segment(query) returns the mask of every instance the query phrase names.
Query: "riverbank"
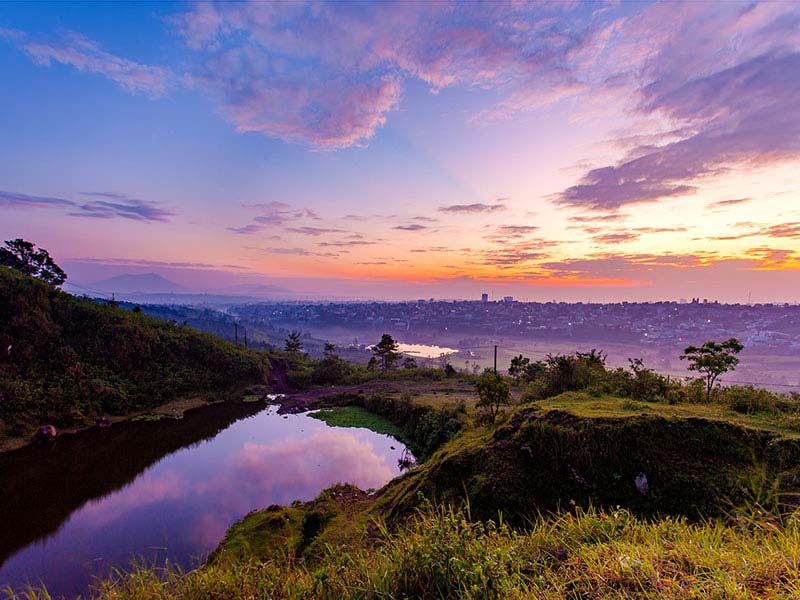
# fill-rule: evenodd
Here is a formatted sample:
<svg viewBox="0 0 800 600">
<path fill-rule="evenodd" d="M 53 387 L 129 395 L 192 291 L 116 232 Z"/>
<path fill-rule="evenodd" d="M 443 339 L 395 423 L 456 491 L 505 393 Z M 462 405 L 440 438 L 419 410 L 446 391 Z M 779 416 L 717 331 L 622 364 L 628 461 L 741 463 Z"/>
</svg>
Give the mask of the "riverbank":
<svg viewBox="0 0 800 600">
<path fill-rule="evenodd" d="M 176 399 L 157 406 L 132 412 L 125 415 L 111 415 L 106 417 L 110 426 L 124 422 L 145 418 L 153 420 L 166 419 L 181 419 L 187 411 L 215 403 L 240 401 L 252 386 L 239 385 L 228 389 L 192 395 Z M 0 454 L 22 448 L 31 444 L 31 436 L 37 427 L 31 425 L 24 430 L 24 434 L 16 436 L 0 434 Z M 59 427 L 58 432 L 59 437 L 91 430 L 97 427 L 96 422 L 87 419 L 79 424 Z"/>
</svg>

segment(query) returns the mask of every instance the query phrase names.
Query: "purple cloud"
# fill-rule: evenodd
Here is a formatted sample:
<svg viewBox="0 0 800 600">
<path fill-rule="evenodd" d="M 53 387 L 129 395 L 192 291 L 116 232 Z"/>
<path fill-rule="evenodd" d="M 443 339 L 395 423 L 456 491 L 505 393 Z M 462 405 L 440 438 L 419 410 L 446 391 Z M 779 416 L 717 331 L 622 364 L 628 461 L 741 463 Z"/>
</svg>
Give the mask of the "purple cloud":
<svg viewBox="0 0 800 600">
<path fill-rule="evenodd" d="M 227 230 L 239 235 L 252 235 L 261 231 L 268 227 L 282 227 L 300 220 L 307 219 L 318 221 L 322 219 L 313 209 L 305 208 L 297 209 L 286 203 L 277 201 L 272 201 L 265 203 L 243 204 L 243 208 L 258 210 L 261 214 L 252 219 L 252 223 L 239 227 L 235 226 L 227 227 Z"/>
<path fill-rule="evenodd" d="M 394 227 L 392 229 L 412 232 L 425 230 L 429 228 L 420 224 L 414 223 L 416 224 L 400 225 Z"/>
<path fill-rule="evenodd" d="M 440 212 L 459 214 L 475 214 L 496 212 L 506 210 L 506 205 L 502 203 L 489 204 L 483 203 L 474 203 L 470 204 L 459 204 L 446 206 L 442 206 L 437 209 Z"/>
<path fill-rule="evenodd" d="M 163 97 L 175 83 L 175 78 L 169 70 L 161 67 L 145 65 L 113 55 L 101 49 L 98 44 L 75 32 L 67 32 L 59 42 L 24 42 L 21 47 L 37 65 L 48 66 L 55 62 L 74 67 L 81 71 L 103 76 L 113 81 L 130 93 L 143 94 L 152 98 Z"/>
<path fill-rule="evenodd" d="M 0 207 L 5 208 L 34 208 L 60 206 L 70 207 L 76 204 L 69 200 L 61 198 L 53 197 L 33 196 L 5 191 L 0 191 Z"/>
<path fill-rule="evenodd" d="M 636 73 L 631 80 L 641 82 L 632 92 L 639 99 L 635 109 L 641 116 L 658 116 L 669 120 L 678 139 L 656 146 L 637 146 L 618 164 L 590 170 L 582 179 L 553 198 L 557 204 L 612 212 L 626 205 L 694 194 L 702 178 L 720 175 L 739 166 L 787 160 L 800 156 L 800 9 L 797 4 L 663 3 L 648 8 L 621 27 L 620 38 L 608 48 L 616 67 Z"/>
<path fill-rule="evenodd" d="M 316 237 L 327 234 L 336 233 L 343 233 L 344 230 L 333 228 L 312 227 L 308 226 L 301 227 L 290 227 L 285 230 L 289 232 Z"/>
<path fill-rule="evenodd" d="M 173 22 L 189 49 L 196 53 L 197 65 L 189 79 L 217 99 L 223 115 L 241 132 L 255 132 L 290 142 L 328 150 L 363 144 L 386 122 L 387 115 L 399 105 L 405 81 L 418 80 L 427 84 L 433 93 L 448 87 L 503 89 L 508 98 L 491 114 L 480 115 L 482 120 L 492 120 L 579 93 L 586 86 L 572 73 L 574 65 L 585 62 L 605 28 L 590 24 L 568 6 L 504 3 L 459 4 L 455 2 L 417 3 L 326 4 L 308 3 L 223 2 L 195 4 L 189 12 L 174 16 Z"/>
<path fill-rule="evenodd" d="M 100 218 L 104 219 L 119 218 L 146 222 L 159 221 L 164 222 L 175 213 L 162 208 L 155 203 L 134 198 L 115 192 L 89 192 L 84 194 L 108 199 L 85 202 L 78 202 L 64 198 L 40 196 L 36 196 L 0 191 L 0 208 L 36 208 L 59 207 L 67 209 L 66 215 L 76 217 Z"/>
</svg>

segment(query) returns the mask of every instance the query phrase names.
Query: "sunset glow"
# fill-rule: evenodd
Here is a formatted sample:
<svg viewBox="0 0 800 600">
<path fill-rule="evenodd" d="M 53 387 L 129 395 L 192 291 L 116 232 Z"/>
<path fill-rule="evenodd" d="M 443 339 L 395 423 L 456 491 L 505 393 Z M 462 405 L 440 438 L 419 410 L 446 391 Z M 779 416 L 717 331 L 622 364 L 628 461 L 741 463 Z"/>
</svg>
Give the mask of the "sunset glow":
<svg viewBox="0 0 800 600">
<path fill-rule="evenodd" d="M 589 3 L 224 2 L 218 3 L 164 3 L 8 4 L 0 12 L 0 124 L 6 141 L 0 154 L 0 235 L 29 239 L 47 248 L 80 286 L 123 273 L 158 273 L 188 288 L 207 291 L 244 283 L 276 284 L 300 295 L 376 298 L 477 298 L 482 291 L 537 300 L 646 300 L 701 296 L 734 302 L 797 301 L 800 290 L 800 6 L 796 3 Z"/>
</svg>

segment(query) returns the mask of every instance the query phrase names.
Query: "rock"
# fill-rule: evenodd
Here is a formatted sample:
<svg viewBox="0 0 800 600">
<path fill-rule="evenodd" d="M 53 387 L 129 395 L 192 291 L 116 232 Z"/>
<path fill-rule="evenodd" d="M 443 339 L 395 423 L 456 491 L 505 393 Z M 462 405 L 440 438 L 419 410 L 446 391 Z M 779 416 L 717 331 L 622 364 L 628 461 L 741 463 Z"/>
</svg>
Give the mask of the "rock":
<svg viewBox="0 0 800 600">
<path fill-rule="evenodd" d="M 634 483 L 637 490 L 640 495 L 646 495 L 648 490 L 649 486 L 647 478 L 645 474 L 640 472 L 634 479 Z"/>
<path fill-rule="evenodd" d="M 40 445 L 46 444 L 54 442 L 57 436 L 57 430 L 53 425 L 49 424 L 38 427 L 32 438 L 32 443 Z"/>
</svg>

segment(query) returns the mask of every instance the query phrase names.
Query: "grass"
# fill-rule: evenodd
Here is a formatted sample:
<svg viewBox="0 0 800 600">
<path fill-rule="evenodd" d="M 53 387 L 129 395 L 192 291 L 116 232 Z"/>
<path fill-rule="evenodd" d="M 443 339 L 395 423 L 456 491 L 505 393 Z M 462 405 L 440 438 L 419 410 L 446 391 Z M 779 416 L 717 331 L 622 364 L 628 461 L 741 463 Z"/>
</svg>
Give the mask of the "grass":
<svg viewBox="0 0 800 600">
<path fill-rule="evenodd" d="M 325 409 L 313 412 L 309 416 L 322 421 L 333 427 L 345 427 L 366 428 L 377 433 L 391 436 L 399 440 L 404 437 L 401 429 L 386 419 L 357 406 L 346 406 L 341 408 Z"/>
<path fill-rule="evenodd" d="M 310 562 L 291 556 L 213 564 L 189 573 L 168 569 L 138 568 L 121 580 L 102 582 L 94 597 L 112 600 L 135 598 L 139 600 L 251 599 L 296 600 L 303 598 L 349 600 L 419 598 L 482 600 L 535 598 L 539 600 L 590 599 L 626 600 L 631 599 L 788 599 L 800 596 L 800 524 L 793 518 L 780 525 L 740 526 L 715 522 L 692 524 L 681 518 L 665 518 L 652 522 L 643 521 L 623 510 L 607 512 L 592 509 L 535 517 L 524 531 L 514 531 L 501 522 L 474 522 L 467 510 L 427 505 L 399 531 L 391 533 L 376 520 L 369 537 L 345 547 L 328 544 L 317 561 Z M 46 598 L 33 590 L 26 598 Z"/>
<path fill-rule="evenodd" d="M 639 402 L 608 395 L 596 397 L 584 392 L 567 392 L 552 398 L 536 401 L 535 404 L 545 410 L 561 410 L 583 417 L 629 417 L 644 413 L 648 415 L 675 419 L 700 418 L 725 422 L 752 429 L 757 429 L 777 433 L 784 437 L 796 439 L 800 437 L 800 419 L 793 420 L 790 415 L 776 415 L 768 413 L 743 414 L 734 411 L 721 404 L 705 404 L 685 403 L 675 404 Z"/>
</svg>

